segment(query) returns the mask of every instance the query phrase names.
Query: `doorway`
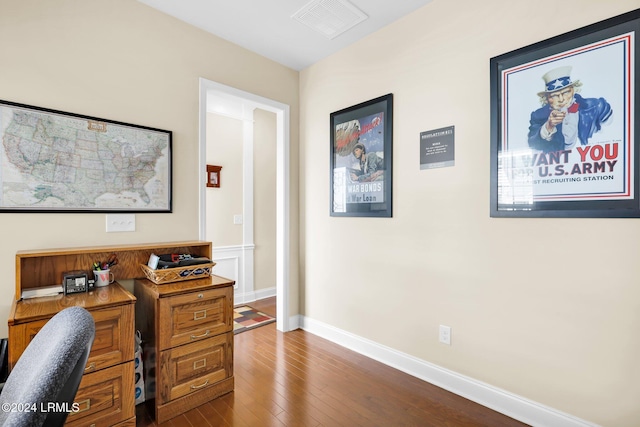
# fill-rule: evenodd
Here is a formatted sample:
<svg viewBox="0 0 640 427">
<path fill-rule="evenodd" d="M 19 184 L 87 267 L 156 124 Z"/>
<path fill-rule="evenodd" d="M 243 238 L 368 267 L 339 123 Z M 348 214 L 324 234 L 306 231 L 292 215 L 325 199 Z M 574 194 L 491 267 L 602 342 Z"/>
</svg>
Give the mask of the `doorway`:
<svg viewBox="0 0 640 427">
<path fill-rule="evenodd" d="M 289 272 L 290 246 L 289 225 L 290 187 L 289 183 L 290 171 L 289 153 L 290 139 L 290 133 L 289 129 L 290 117 L 289 105 L 285 104 L 209 80 L 200 77 L 199 134 L 199 234 L 201 240 L 206 240 L 206 153 L 207 143 L 206 126 L 208 105 L 212 103 L 247 104 L 274 113 L 276 118 L 276 248 L 276 327 L 278 331 L 286 332 L 290 330 L 289 306 Z M 252 221 L 252 212 L 247 219 Z"/>
</svg>

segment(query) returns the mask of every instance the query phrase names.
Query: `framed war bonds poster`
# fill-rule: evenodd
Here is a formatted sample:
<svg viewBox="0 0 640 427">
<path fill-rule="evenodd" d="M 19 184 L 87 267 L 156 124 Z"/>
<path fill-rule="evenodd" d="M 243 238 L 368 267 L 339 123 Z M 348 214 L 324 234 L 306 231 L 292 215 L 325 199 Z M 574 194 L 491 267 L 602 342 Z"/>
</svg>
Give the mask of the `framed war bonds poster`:
<svg viewBox="0 0 640 427">
<path fill-rule="evenodd" d="M 330 153 L 330 216 L 392 217 L 392 93 L 336 112 L 330 115 L 331 136 Z"/>
</svg>

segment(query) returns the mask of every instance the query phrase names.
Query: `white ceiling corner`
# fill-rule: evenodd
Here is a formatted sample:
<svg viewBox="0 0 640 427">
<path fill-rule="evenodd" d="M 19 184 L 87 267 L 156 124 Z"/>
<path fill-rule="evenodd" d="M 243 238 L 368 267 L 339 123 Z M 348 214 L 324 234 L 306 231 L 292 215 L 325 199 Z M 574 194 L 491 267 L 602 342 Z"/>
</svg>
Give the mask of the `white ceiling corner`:
<svg viewBox="0 0 640 427">
<path fill-rule="evenodd" d="M 433 0 L 312 0 L 279 0 L 275 1 L 255 0 L 137 0 L 144 4 L 295 70 L 301 70 L 357 41 L 425 5 Z M 299 20 L 295 15 L 306 10 L 306 16 Z"/>
</svg>

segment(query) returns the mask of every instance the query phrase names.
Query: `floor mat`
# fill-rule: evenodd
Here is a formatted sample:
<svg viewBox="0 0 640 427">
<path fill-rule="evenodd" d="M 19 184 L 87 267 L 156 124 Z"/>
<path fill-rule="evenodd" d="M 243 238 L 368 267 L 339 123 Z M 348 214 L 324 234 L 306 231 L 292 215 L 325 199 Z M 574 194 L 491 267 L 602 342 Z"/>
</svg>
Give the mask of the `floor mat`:
<svg viewBox="0 0 640 427">
<path fill-rule="evenodd" d="M 276 318 L 261 312 L 247 305 L 234 307 L 234 334 L 240 333 L 264 325 L 275 322 Z"/>
</svg>

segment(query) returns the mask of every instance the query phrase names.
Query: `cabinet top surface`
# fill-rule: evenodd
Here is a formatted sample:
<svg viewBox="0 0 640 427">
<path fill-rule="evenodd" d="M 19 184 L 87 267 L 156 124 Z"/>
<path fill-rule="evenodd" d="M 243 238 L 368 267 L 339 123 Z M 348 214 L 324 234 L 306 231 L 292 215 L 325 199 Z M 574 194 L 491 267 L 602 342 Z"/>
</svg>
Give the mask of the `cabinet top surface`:
<svg viewBox="0 0 640 427">
<path fill-rule="evenodd" d="M 41 318 L 48 318 L 67 307 L 80 306 L 89 310 L 97 308 L 105 308 L 135 303 L 136 299 L 133 295 L 122 287 L 117 281 L 108 286 L 96 288 L 90 292 L 70 294 L 70 295 L 59 294 L 58 296 L 25 299 L 15 302 L 9 317 L 8 324 L 11 325 L 37 320 Z"/>
<path fill-rule="evenodd" d="M 163 284 L 156 284 L 147 279 L 136 279 L 136 283 L 144 286 L 161 298 L 178 294 L 186 293 L 228 286 L 233 286 L 235 281 L 220 276 L 212 275 L 210 277 L 199 279 Z"/>
</svg>

